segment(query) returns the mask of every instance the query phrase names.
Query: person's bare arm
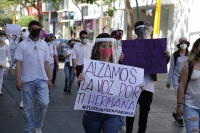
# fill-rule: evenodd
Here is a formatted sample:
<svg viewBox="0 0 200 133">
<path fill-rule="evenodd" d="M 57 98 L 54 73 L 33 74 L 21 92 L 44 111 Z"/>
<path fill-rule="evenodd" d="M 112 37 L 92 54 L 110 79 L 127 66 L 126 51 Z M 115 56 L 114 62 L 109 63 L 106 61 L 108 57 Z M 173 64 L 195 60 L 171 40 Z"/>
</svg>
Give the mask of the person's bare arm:
<svg viewBox="0 0 200 133">
<path fill-rule="evenodd" d="M 54 55 L 55 62 L 57 67 L 57 70 L 59 70 L 59 64 L 58 55 Z"/>
<path fill-rule="evenodd" d="M 76 77 L 77 72 L 76 74 L 76 59 L 72 59 L 73 72 L 73 73 Z"/>
<path fill-rule="evenodd" d="M 183 106 L 182 108 L 183 104 L 183 100 L 185 89 L 187 83 L 188 73 L 188 68 L 189 66 L 184 65 L 184 66 L 181 71 L 180 76 L 178 89 L 177 94 L 177 114 L 180 118 L 183 114 Z"/>
<path fill-rule="evenodd" d="M 16 87 L 19 91 L 20 90 L 22 89 L 22 85 L 20 77 L 21 72 L 21 68 L 22 62 L 17 60 L 16 63 L 15 73 L 16 79 Z"/>
<path fill-rule="evenodd" d="M 45 69 L 47 76 L 49 80 L 48 81 L 48 85 L 49 89 L 50 89 L 52 85 L 51 82 L 51 77 L 50 66 L 48 61 L 44 62 Z"/>
<path fill-rule="evenodd" d="M 63 56 L 65 57 L 63 58 L 67 58 L 72 54 L 68 54 L 65 50 Z"/>
</svg>

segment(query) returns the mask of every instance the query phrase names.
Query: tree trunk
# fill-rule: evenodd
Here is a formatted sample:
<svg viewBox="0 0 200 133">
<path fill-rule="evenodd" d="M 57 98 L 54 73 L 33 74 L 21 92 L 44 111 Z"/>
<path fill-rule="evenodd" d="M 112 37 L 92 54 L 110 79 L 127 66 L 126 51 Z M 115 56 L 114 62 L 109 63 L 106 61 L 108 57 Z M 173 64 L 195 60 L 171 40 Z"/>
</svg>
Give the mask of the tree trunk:
<svg viewBox="0 0 200 133">
<path fill-rule="evenodd" d="M 85 26 L 83 14 L 77 3 L 73 0 L 72 1 L 74 4 L 79 10 L 81 14 L 83 26 L 84 26 L 84 29 L 86 29 L 86 26 Z"/>
<path fill-rule="evenodd" d="M 125 10 L 127 17 L 127 39 L 129 40 L 133 39 L 133 35 L 132 35 L 134 23 L 133 25 L 133 9 L 132 9 L 130 4 L 130 0 L 124 0 L 125 6 Z"/>
</svg>

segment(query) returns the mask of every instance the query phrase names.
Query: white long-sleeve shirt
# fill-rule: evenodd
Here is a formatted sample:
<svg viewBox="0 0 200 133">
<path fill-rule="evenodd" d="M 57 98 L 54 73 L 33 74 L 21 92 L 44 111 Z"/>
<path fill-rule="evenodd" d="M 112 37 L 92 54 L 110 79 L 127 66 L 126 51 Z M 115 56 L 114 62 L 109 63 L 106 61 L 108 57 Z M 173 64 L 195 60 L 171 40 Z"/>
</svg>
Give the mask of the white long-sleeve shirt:
<svg viewBox="0 0 200 133">
<path fill-rule="evenodd" d="M 6 64 L 7 59 L 8 57 L 8 61 L 11 61 L 10 49 L 8 45 L 8 44 L 5 43 L 1 48 L 0 46 L 0 63 Z"/>
<path fill-rule="evenodd" d="M 170 65 L 170 69 L 168 75 L 167 84 L 170 84 L 172 79 L 172 84 L 175 85 L 179 85 L 178 81 L 180 74 L 181 71 L 184 65 L 184 63 L 187 59 L 189 57 L 184 55 L 186 54 L 181 54 L 180 57 L 177 58 L 176 64 L 175 65 L 174 58 L 174 53 L 171 58 Z"/>
</svg>

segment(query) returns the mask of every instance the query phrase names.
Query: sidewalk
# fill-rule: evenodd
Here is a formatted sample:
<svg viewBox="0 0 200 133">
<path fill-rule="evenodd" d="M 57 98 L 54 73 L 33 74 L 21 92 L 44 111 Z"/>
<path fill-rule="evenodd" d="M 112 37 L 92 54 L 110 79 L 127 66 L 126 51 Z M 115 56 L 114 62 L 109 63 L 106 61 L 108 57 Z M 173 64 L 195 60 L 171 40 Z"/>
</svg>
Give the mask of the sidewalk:
<svg viewBox="0 0 200 133">
<path fill-rule="evenodd" d="M 44 133 L 85 133 L 82 125 L 82 118 L 84 111 L 74 111 L 73 109 L 75 101 L 77 90 L 77 86 L 73 86 L 72 94 L 71 95 L 63 93 L 64 79 L 64 75 L 63 70 L 60 70 L 57 75 L 58 77 L 56 82 L 57 86 L 53 87 L 51 91 L 52 96 L 50 100 L 49 108 L 45 119 L 44 126 L 42 129 Z M 176 104 L 175 94 L 173 89 L 168 89 L 165 87 L 166 83 L 166 74 L 158 75 L 158 80 L 155 86 L 155 91 L 151 108 L 149 115 L 147 131 L 146 133 L 185 133 L 185 127 L 178 127 L 172 116 L 172 112 Z M 15 87 L 15 80 L 14 75 L 9 76 L 6 71 L 5 73 L 3 87 L 3 96 L 0 96 L 0 133 L 24 133 L 24 128 L 23 111 L 18 108 L 19 102 L 19 93 Z M 139 114 L 137 108 L 135 121 L 134 126 L 134 133 L 138 132 L 137 131 L 137 126 Z M 37 100 L 35 100 L 35 108 L 34 112 L 38 111 Z"/>
</svg>

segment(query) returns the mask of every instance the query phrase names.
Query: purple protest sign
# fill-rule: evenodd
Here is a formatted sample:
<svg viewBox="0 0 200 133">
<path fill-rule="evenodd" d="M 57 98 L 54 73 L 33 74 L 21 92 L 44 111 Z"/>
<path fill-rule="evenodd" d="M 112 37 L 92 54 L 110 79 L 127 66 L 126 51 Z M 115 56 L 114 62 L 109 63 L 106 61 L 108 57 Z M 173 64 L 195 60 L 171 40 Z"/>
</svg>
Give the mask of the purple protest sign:
<svg viewBox="0 0 200 133">
<path fill-rule="evenodd" d="M 46 31 L 45 30 L 41 30 L 40 33 L 40 38 L 44 38 L 46 35 Z"/>
<path fill-rule="evenodd" d="M 122 41 L 122 50 L 124 54 L 124 58 L 125 57 L 122 64 L 136 67 L 144 68 L 144 73 L 147 74 L 166 73 L 167 73 L 167 58 L 164 53 L 164 52 L 166 49 L 167 42 L 166 38 L 162 38 L 164 39 L 142 39 L 130 40 L 126 40 Z"/>
</svg>

